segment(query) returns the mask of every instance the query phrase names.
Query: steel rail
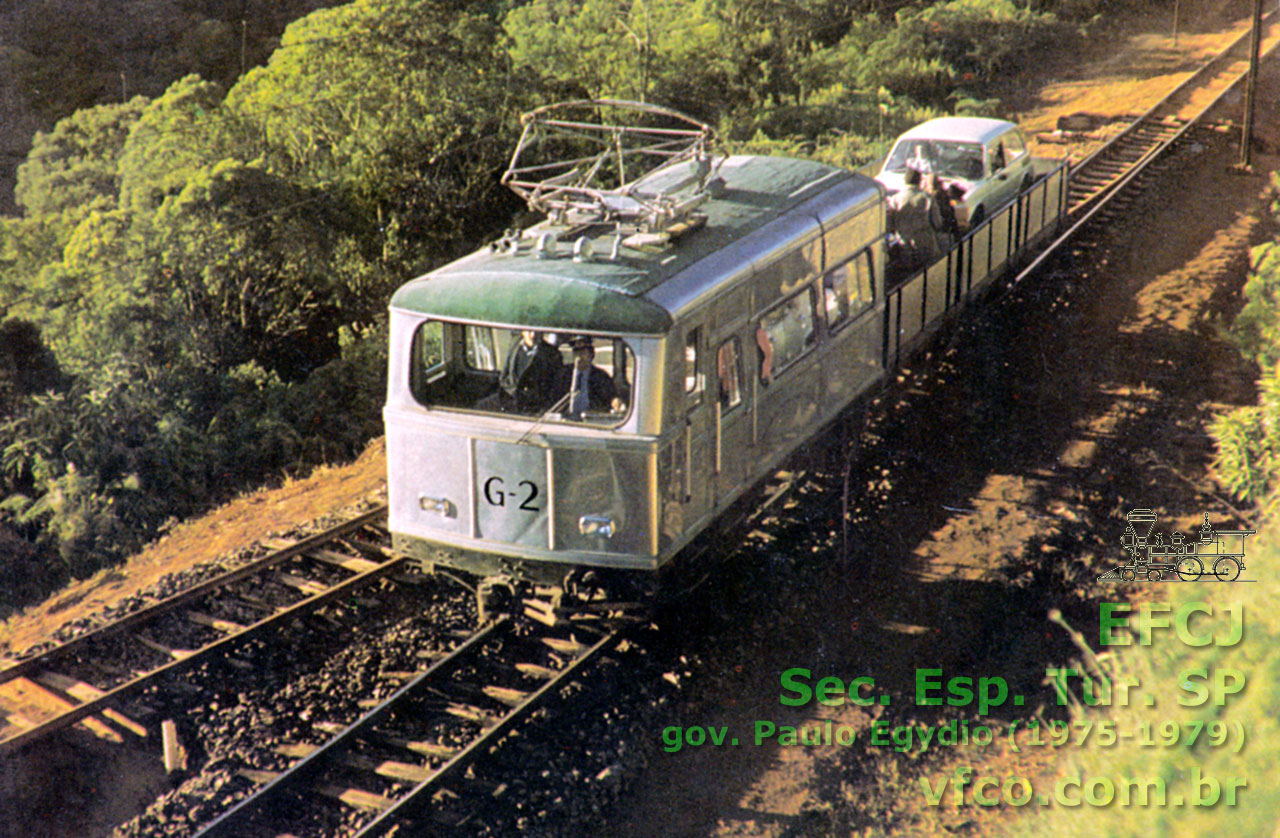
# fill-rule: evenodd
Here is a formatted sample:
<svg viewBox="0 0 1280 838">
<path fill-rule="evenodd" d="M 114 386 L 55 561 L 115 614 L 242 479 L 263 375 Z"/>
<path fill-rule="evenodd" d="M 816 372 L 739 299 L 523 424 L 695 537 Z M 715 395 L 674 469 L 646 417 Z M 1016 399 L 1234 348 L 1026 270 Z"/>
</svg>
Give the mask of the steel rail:
<svg viewBox="0 0 1280 838">
<path fill-rule="evenodd" d="M 563 670 L 533 693 L 521 704 L 509 710 L 497 724 L 488 729 L 428 778 L 417 785 L 357 832 L 354 838 L 368 838 L 385 833 L 396 826 L 396 819 L 409 814 L 414 807 L 421 806 L 438 786 L 456 775 L 483 753 L 483 749 L 498 740 L 517 724 L 539 707 L 592 661 L 620 640 L 623 629 L 617 629 L 605 635 Z"/>
<path fill-rule="evenodd" d="M 1069 227 L 1035 256 L 1011 281 L 1010 286 L 1015 286 L 1038 270 L 1050 256 L 1074 236 L 1149 166 L 1194 127 L 1212 109 L 1245 80 L 1247 73 L 1242 73 L 1228 84 L 1206 105 L 1184 123 L 1170 138 L 1153 146 L 1118 178 L 1103 189 L 1092 195 L 1070 212 L 1077 213 Z M 1127 136 L 1128 132 L 1153 123 L 1141 121 L 1151 117 L 1175 96 L 1184 92 L 1197 77 L 1196 73 L 1149 110 L 1124 133 L 1117 136 L 1088 158 L 1086 163 Z M 1264 52 L 1263 57 L 1270 57 L 1280 46 L 1279 39 Z M 1280 11 L 1268 14 L 1267 25 L 1271 24 Z M 1237 40 L 1223 55 L 1236 47 L 1241 42 Z M 1072 172 L 1083 170 L 1085 163 Z M 1206 67 L 1212 66 L 1216 61 L 1211 61 Z M 1241 40 L 1248 37 L 1247 32 Z"/>
<path fill-rule="evenodd" d="M 0 671 L 0 684 L 27 674 L 54 657 L 74 651 L 79 648 L 149 621 L 191 600 L 225 585 L 241 580 L 273 565 L 306 552 L 378 520 L 386 514 L 387 507 L 383 505 L 334 527 L 308 537 L 291 546 L 275 551 L 240 568 L 218 576 L 144 608 L 125 617 L 48 649 L 36 656 L 16 662 Z"/>
<path fill-rule="evenodd" d="M 278 622 L 312 610 L 348 593 L 352 590 L 401 568 L 405 561 L 404 557 L 395 557 L 342 581 L 324 591 L 305 598 L 237 631 L 228 634 L 190 654 L 142 674 L 60 714 L 0 741 L 0 755 L 14 752 L 55 731 L 69 726 L 111 707 L 113 703 L 148 686 L 160 677 L 177 673 L 203 662 L 272 627 Z M 360 516 L 229 574 L 222 575 L 91 634 L 62 645 L 42 655 L 23 662 L 21 676 L 41 664 L 50 671 L 49 658 L 80 646 L 85 637 L 100 639 L 164 613 L 202 593 L 206 593 L 278 562 L 319 546 L 377 520 L 386 510 L 378 509 Z"/>
<path fill-rule="evenodd" d="M 1169 105 L 1174 98 L 1200 85 L 1206 75 L 1224 61 L 1238 59 L 1230 58 L 1230 54 L 1239 48 L 1246 40 L 1250 39 L 1251 33 L 1247 31 L 1198 69 L 1169 93 L 1137 118 L 1131 125 L 1110 141 L 1086 157 L 1074 168 L 1080 170 L 1085 168 L 1119 141 L 1137 130 L 1145 123 L 1150 123 L 1161 109 Z M 1262 25 L 1270 26 L 1280 11 L 1276 10 L 1266 16 Z M 1228 87 L 1233 87 L 1238 81 Z"/>
<path fill-rule="evenodd" d="M 277 777 L 264 785 L 196 833 L 194 838 L 213 838 L 217 836 L 235 836 L 238 828 L 244 825 L 244 820 L 259 811 L 261 807 L 283 792 L 291 790 L 326 766 L 331 756 L 349 742 L 353 741 L 406 700 L 416 695 L 427 683 L 453 671 L 466 662 L 468 653 L 477 646 L 510 627 L 510 617 L 503 616 L 487 624 L 457 647 L 311 754 L 301 759 Z"/>
<path fill-rule="evenodd" d="M 437 685 L 440 679 L 451 674 L 472 661 L 471 655 L 489 641 L 515 627 L 515 621 L 504 615 L 487 624 L 456 648 L 320 747 L 265 784 L 196 833 L 194 838 L 220 838 L 242 835 L 247 822 L 285 794 L 297 793 L 326 768 L 338 761 L 347 747 L 358 741 L 403 705 Z M 360 829 L 356 836 L 373 836 L 393 828 L 397 821 L 425 803 L 431 793 L 443 783 L 456 777 L 497 741 L 542 705 L 600 655 L 621 640 L 623 628 L 606 634 L 576 657 L 569 665 L 528 695 L 521 703 L 507 710 L 495 724 L 484 729 L 469 743 Z"/>
</svg>

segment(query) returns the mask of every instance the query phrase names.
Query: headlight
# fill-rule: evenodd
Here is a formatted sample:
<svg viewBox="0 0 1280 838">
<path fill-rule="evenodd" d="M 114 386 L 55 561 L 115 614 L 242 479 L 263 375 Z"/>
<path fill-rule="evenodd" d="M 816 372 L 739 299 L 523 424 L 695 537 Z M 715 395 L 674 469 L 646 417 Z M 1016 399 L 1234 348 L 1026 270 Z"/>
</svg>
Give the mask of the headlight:
<svg viewBox="0 0 1280 838">
<path fill-rule="evenodd" d="M 457 514 L 456 506 L 447 498 L 436 498 L 420 495 L 418 501 L 419 508 L 425 512 L 434 512 L 446 518 L 454 518 Z"/>
<path fill-rule="evenodd" d="M 611 516 L 600 514 L 598 515 L 584 515 L 580 517 L 578 524 L 580 534 L 587 535 L 595 534 L 611 539 L 617 528 Z"/>
</svg>

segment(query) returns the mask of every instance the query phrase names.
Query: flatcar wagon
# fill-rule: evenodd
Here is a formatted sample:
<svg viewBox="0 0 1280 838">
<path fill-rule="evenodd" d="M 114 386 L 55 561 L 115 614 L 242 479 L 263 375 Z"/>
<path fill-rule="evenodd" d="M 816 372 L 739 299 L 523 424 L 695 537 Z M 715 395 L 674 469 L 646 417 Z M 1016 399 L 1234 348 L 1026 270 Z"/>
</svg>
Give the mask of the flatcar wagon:
<svg viewBox="0 0 1280 838">
<path fill-rule="evenodd" d="M 776 157 L 716 154 L 710 127 L 655 106 L 599 101 L 550 106 L 525 116 L 525 132 L 504 180 L 547 219 L 404 285 L 391 298 L 388 399 L 384 410 L 389 476 L 389 522 L 396 548 L 427 567 L 456 567 L 487 578 L 486 591 L 531 584 L 571 588 L 577 574 L 653 576 L 724 510 L 892 369 L 928 332 L 1055 223 L 1062 213 L 1067 172 L 1059 167 L 940 261 L 891 289 L 885 287 L 886 215 L 884 189 L 870 178 L 821 163 Z M 629 125 L 574 117 L 624 107 L 647 124 Z"/>
</svg>

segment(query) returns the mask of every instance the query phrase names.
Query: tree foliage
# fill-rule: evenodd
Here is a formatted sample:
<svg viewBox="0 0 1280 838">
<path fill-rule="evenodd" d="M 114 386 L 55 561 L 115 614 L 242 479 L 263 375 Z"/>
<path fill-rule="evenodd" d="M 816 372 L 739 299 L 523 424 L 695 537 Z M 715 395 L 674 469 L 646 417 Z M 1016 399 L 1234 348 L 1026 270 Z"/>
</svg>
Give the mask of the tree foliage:
<svg viewBox="0 0 1280 838">
<path fill-rule="evenodd" d="M 127 103 L 101 105 L 79 110 L 58 122 L 52 131 L 36 133 L 27 161 L 19 167 L 15 196 L 18 205 L 29 215 L 59 215 L 70 211 L 81 217 L 89 211 L 114 206 L 119 192 L 118 168 L 121 154 L 132 127 L 147 106 L 147 99 L 135 97 Z"/>
<path fill-rule="evenodd" d="M 154 97 L 176 79 L 194 72 L 227 86 L 240 74 L 242 57 L 250 67 L 268 58 L 276 38 L 287 22 L 329 3 L 324 0 L 242 0 L 232 3 L 197 0 L 131 0 L 125 3 L 108 0 L 15 0 L 0 10 L 0 26 L 9 55 L 0 54 L 0 66 L 12 73 L 24 105 L 49 125 L 79 109 L 120 100 L 122 91 Z"/>
<path fill-rule="evenodd" d="M 505 221 L 513 206 L 496 182 L 495 174 L 509 154 L 518 113 L 532 102 L 522 81 L 508 71 L 497 22 L 471 10 L 471 4 L 438 0 L 359 0 L 316 13 L 289 26 L 269 64 L 248 74 L 229 94 L 226 106 L 252 126 L 268 166 L 285 177 L 346 194 L 380 227 L 385 257 L 413 262 L 455 250 L 459 241 L 471 241 Z"/>
<path fill-rule="evenodd" d="M 149 103 L 130 128 L 129 135 L 120 154 L 118 204 L 144 224 L 166 199 L 178 195 L 192 175 L 209 163 L 217 162 L 239 150 L 232 128 L 232 119 L 222 108 L 223 90 L 193 74 L 175 82 L 160 96 Z"/>
<path fill-rule="evenodd" d="M 253 165 L 227 159 L 189 175 L 181 192 L 165 202 L 156 213 L 148 261 L 142 273 L 142 294 L 163 306 L 167 317 L 182 325 L 189 359 L 222 372 L 252 360 L 293 380 L 301 377 L 335 353 L 337 328 L 358 304 L 352 290 L 343 283 L 342 256 L 352 257 L 357 247 L 351 235 L 360 225 L 322 190 L 296 184 Z"/>
<path fill-rule="evenodd" d="M 1027 4 L 1006 0 L 951 0 L 921 8 L 905 7 L 891 20 L 872 13 L 856 19 L 843 39 L 833 47 L 815 54 L 802 70 L 810 87 L 819 88 L 839 81 L 854 89 L 886 88 L 896 95 L 942 107 L 956 91 L 986 86 L 1006 75 L 1016 74 L 1033 65 L 1035 56 L 1075 30 L 1062 26 L 1054 14 L 1029 10 Z"/>
<path fill-rule="evenodd" d="M 1243 290 L 1246 302 L 1230 329 L 1230 335 L 1245 357 L 1258 363 L 1262 371 L 1258 386 L 1258 403 L 1231 411 L 1219 417 L 1210 429 L 1219 450 L 1215 469 L 1220 480 L 1239 498 L 1258 506 L 1268 516 L 1280 511 L 1280 239 L 1255 247 L 1251 255 L 1251 271 Z M 1273 195 L 1280 196 L 1280 177 L 1273 173 L 1270 179 Z M 1280 221 L 1280 197 L 1271 206 L 1273 224 Z"/>
<path fill-rule="evenodd" d="M 0 590 L 14 598 L 39 589 L 8 583 L 45 560 L 55 579 L 89 572 L 134 548 L 171 517 L 186 515 L 273 475 L 353 453 L 380 429 L 387 296 L 404 279 L 474 248 L 510 223 L 520 206 L 498 181 L 519 129 L 517 114 L 561 97 L 606 96 L 646 100 L 682 109 L 714 124 L 736 149 L 807 156 L 852 167 L 873 158 L 902 127 L 949 109 L 998 108 L 989 99 L 988 81 L 1023 64 L 1063 29 L 1049 11 L 1067 18 L 1096 0 L 962 0 L 893 4 L 864 0 L 538 0 L 513 5 L 447 0 L 357 0 L 337 7 L 318 0 L 244 0 L 246 18 L 317 9 L 288 26 L 266 63 L 240 77 L 236 18 L 212 0 L 143 0 L 123 16 L 181 34 L 143 70 L 112 64 L 107 55 L 138 54 L 151 32 L 95 20 L 69 40 L 100 62 L 51 98 L 53 110 L 104 101 L 120 81 L 146 96 L 79 109 L 39 136 L 18 177 L 22 217 L 0 219 L 0 358 L 19 359 L 0 380 L 0 538 L 23 535 L 36 553 L 0 566 Z M 57 31 L 52 21 L 103 11 L 101 1 L 27 0 L 17 37 L 0 49 L 0 66 L 47 90 L 79 58 L 33 35 Z M 250 64 L 267 56 L 251 25 L 240 29 Z"/>
</svg>

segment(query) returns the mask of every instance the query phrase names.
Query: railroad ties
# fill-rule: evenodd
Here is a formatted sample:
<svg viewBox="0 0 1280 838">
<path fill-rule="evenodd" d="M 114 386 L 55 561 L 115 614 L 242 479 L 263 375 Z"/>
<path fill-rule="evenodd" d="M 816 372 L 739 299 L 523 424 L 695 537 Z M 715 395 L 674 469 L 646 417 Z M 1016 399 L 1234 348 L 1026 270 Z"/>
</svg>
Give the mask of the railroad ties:
<svg viewBox="0 0 1280 838">
<path fill-rule="evenodd" d="M 1068 212 L 1074 214 L 1124 184 L 1133 170 L 1161 153 L 1178 138 L 1188 125 L 1187 121 L 1171 117 L 1156 121 L 1139 117 L 1130 128 L 1081 164 L 1071 175 L 1068 199 Z"/>
<path fill-rule="evenodd" d="M 1176 158 L 1170 152 L 1181 145 L 1191 131 L 1204 128 L 1209 113 L 1246 81 L 1251 33 L 1246 32 L 1229 46 L 1193 73 L 1160 101 L 1143 114 L 1133 116 L 1127 128 L 1072 168 L 1069 181 L 1067 221 L 1058 236 L 1017 273 L 1010 286 L 1015 286 L 1038 270 L 1054 252 L 1070 241 L 1078 243 L 1078 233 L 1095 217 L 1106 219 L 1124 216 L 1136 196 Z M 1272 30 L 1280 13 L 1279 9 L 1267 15 L 1265 25 L 1270 43 L 1264 50 L 1264 57 L 1270 56 L 1280 45 Z"/>
<path fill-rule="evenodd" d="M 1108 202 L 1110 195 L 1120 190 L 1168 150 L 1246 79 L 1251 34 L 1247 32 L 1200 68 L 1147 112 L 1135 117 L 1130 126 L 1075 167 L 1071 175 L 1069 211 L 1073 219 L 1092 213 L 1094 208 Z M 1268 28 L 1274 23 L 1277 12 L 1268 15 Z M 1276 41 L 1266 51 L 1269 56 L 1280 42 Z"/>
<path fill-rule="evenodd" d="M 409 681 L 347 728 L 319 727 L 316 737 L 330 736 L 323 743 L 299 742 L 278 747 L 277 754 L 295 760 L 285 772 L 243 767 L 238 776 L 258 785 L 251 794 L 196 834 L 198 838 L 274 836 L 300 829 L 299 818 L 315 819 L 317 802 L 326 799 L 337 806 L 327 816 L 358 828 L 357 836 L 399 834 L 396 828 L 425 820 L 440 825 L 458 824 L 468 817 L 469 807 L 506 792 L 506 787 L 477 778 L 473 765 L 540 707 L 556 696 L 621 639 L 617 624 L 604 617 L 578 613 L 573 619 L 557 621 L 554 627 L 502 617 L 488 623 L 454 649 L 418 673 L 402 673 Z"/>
<path fill-rule="evenodd" d="M 0 754 L 11 753 L 55 731 L 77 724 L 104 739 L 121 742 L 127 737 L 146 737 L 155 731 L 143 722 L 149 711 L 124 702 L 162 677 L 187 670 L 199 663 L 222 659 L 234 666 L 238 661 L 229 655 L 241 643 L 293 619 L 317 613 L 323 606 L 403 567 L 402 560 L 391 555 L 383 506 L 302 540 L 269 542 L 266 554 L 237 569 L 215 577 L 0 671 Z"/>
</svg>

